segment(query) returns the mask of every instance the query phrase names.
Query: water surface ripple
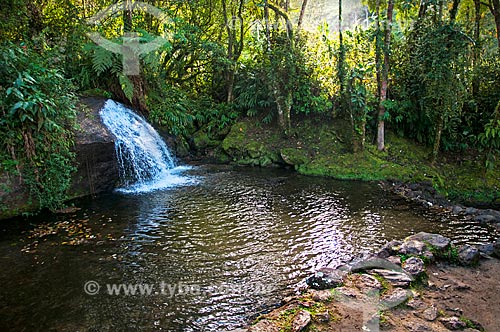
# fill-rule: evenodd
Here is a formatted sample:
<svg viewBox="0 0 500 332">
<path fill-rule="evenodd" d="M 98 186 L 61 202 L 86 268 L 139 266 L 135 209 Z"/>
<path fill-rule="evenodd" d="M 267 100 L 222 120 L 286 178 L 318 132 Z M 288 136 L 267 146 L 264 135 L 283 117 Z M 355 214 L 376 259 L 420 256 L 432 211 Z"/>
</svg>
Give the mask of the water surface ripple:
<svg viewBox="0 0 500 332">
<path fill-rule="evenodd" d="M 424 215 L 412 206 L 382 191 L 374 183 L 347 182 L 301 176 L 283 171 L 200 167 L 190 171 L 197 180 L 195 184 L 137 195 L 114 194 L 79 203 L 83 208 L 76 217 L 88 219 L 94 233 L 99 233 L 98 239 L 75 247 L 58 245 L 56 238 L 41 243 L 36 253 L 21 253 L 19 249 L 29 241 L 26 234 L 6 226 L 0 238 L 0 257 L 3 267 L 0 278 L 3 287 L 0 291 L 0 330 L 113 331 L 228 331 L 244 324 L 261 311 L 277 303 L 283 295 L 301 283 L 309 272 L 324 266 L 335 266 L 357 254 L 374 250 L 389 239 L 402 238 L 419 231 L 435 232 L 452 238 L 455 243 L 481 243 L 492 239 L 491 229 L 473 222 L 447 219 L 439 216 Z M 106 283 L 150 283 L 158 287 L 161 282 L 170 285 L 196 286 L 196 290 L 173 295 L 159 294 L 148 296 L 112 296 L 106 294 Z M 92 279 L 101 284 L 101 293 L 91 296 L 83 293 L 83 284 Z"/>
</svg>

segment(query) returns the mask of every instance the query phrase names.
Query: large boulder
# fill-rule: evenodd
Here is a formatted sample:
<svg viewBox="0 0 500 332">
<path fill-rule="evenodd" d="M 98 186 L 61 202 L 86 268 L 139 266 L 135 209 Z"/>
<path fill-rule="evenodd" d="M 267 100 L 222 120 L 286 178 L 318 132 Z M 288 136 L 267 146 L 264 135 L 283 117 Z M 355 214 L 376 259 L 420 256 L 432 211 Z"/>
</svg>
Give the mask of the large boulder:
<svg viewBox="0 0 500 332">
<path fill-rule="evenodd" d="M 114 137 L 101 121 L 99 113 L 106 99 L 87 98 L 81 100 L 78 105 L 77 120 L 78 128 L 75 133 L 75 143 L 74 150 L 76 154 L 75 162 L 77 170 L 73 175 L 71 185 L 68 191 L 68 198 L 75 198 L 110 190 L 114 188 L 119 178 L 114 142 Z M 0 200 L 1 204 L 0 213 L 0 219 L 5 219 L 17 216 L 23 213 L 38 210 L 37 202 L 29 202 L 29 190 L 20 177 L 2 173 L 0 177 Z"/>
<path fill-rule="evenodd" d="M 458 260 L 461 264 L 466 266 L 473 265 L 477 265 L 479 262 L 480 256 L 480 252 L 477 248 L 467 244 L 465 244 L 458 248 Z"/>
<path fill-rule="evenodd" d="M 79 110 L 77 119 L 79 127 L 75 135 L 75 146 L 77 170 L 72 179 L 72 184 L 69 191 L 69 196 L 73 198 L 91 195 L 101 192 L 112 190 L 116 185 L 119 180 L 119 175 L 114 142 L 115 139 L 113 135 L 102 122 L 99 113 L 103 106 L 105 99 L 87 98 L 81 101 L 79 105 Z"/>
<path fill-rule="evenodd" d="M 329 289 L 337 287 L 343 284 L 345 276 L 347 275 L 347 272 L 341 270 L 329 268 L 322 268 L 317 271 L 311 276 L 306 279 L 307 285 L 313 289 L 320 290 Z"/>
<path fill-rule="evenodd" d="M 438 252 L 442 252 L 449 248 L 451 241 L 450 239 L 441 235 L 423 232 L 421 232 L 408 237 L 404 242 L 413 240 L 423 242 L 429 246 L 433 249 L 437 250 Z"/>
</svg>

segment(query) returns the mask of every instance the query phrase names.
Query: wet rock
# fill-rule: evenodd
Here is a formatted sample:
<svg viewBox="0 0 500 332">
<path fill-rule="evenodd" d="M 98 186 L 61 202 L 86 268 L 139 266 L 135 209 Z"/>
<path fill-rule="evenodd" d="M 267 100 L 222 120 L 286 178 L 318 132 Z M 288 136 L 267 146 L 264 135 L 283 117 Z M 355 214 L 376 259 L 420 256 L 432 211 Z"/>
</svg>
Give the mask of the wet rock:
<svg viewBox="0 0 500 332">
<path fill-rule="evenodd" d="M 423 254 L 423 252 L 427 250 L 426 246 L 423 242 L 415 240 L 409 240 L 407 241 L 406 241 L 400 246 L 398 250 L 400 254 L 409 255 L 419 255 Z"/>
<path fill-rule="evenodd" d="M 410 275 L 415 278 L 425 273 L 425 265 L 422 259 L 417 257 L 409 257 L 403 264 L 403 270 Z"/>
<path fill-rule="evenodd" d="M 396 248 L 402 244 L 402 243 L 403 242 L 394 240 L 387 243 L 383 246 L 381 248 L 377 254 L 377 257 L 382 258 L 387 258 L 396 254 L 397 252 Z"/>
<path fill-rule="evenodd" d="M 363 274 L 355 276 L 354 284 L 362 293 L 367 294 L 368 294 L 380 291 L 382 288 L 382 286 L 379 280 L 372 276 L 367 274 Z"/>
<path fill-rule="evenodd" d="M 308 311 L 302 310 L 296 314 L 296 315 L 293 320 L 292 325 L 292 331 L 294 332 L 298 332 L 303 331 L 306 327 L 311 321 L 311 315 Z"/>
<path fill-rule="evenodd" d="M 471 207 L 469 207 L 465 209 L 465 214 L 468 215 L 474 215 L 478 213 L 479 211 L 478 209 Z"/>
<path fill-rule="evenodd" d="M 469 328 L 465 328 L 467 329 L 463 330 L 463 332 L 480 332 L 480 330 Z"/>
<path fill-rule="evenodd" d="M 412 298 L 407 302 L 407 306 L 415 310 L 419 310 L 423 309 L 426 305 L 425 301 L 424 303 L 420 298 Z"/>
<path fill-rule="evenodd" d="M 498 238 L 494 245 L 494 249 L 493 253 L 496 257 L 500 258 L 500 238 Z"/>
<path fill-rule="evenodd" d="M 328 290 L 311 290 L 310 292 L 312 300 L 319 302 L 325 302 L 330 300 L 333 296 L 333 294 Z"/>
<path fill-rule="evenodd" d="M 401 266 L 401 257 L 399 256 L 389 256 L 391 257 L 387 257 L 386 260 L 387 260 L 393 264 L 400 266 Z"/>
<path fill-rule="evenodd" d="M 457 317 L 444 317 L 439 320 L 444 326 L 450 330 L 461 330 L 467 327 L 466 323 L 462 321 Z"/>
<path fill-rule="evenodd" d="M 471 265 L 475 265 L 479 263 L 480 255 L 480 253 L 478 249 L 470 245 L 466 244 L 458 248 L 458 259 L 461 264 L 467 266 Z"/>
<path fill-rule="evenodd" d="M 494 243 L 486 243 L 488 244 L 483 244 L 478 246 L 478 248 L 480 252 L 480 254 L 485 256 L 489 256 L 493 255 L 494 251 Z"/>
<path fill-rule="evenodd" d="M 481 214 L 483 215 L 478 215 L 473 218 L 473 220 L 482 223 L 493 223 L 498 221 L 498 219 L 494 216 L 487 214 Z"/>
<path fill-rule="evenodd" d="M 306 151 L 301 149 L 291 148 L 284 148 L 280 150 L 280 155 L 283 160 L 286 164 L 294 166 L 295 165 L 300 165 L 308 163 L 310 161 Z"/>
<path fill-rule="evenodd" d="M 463 207 L 459 206 L 453 206 L 451 211 L 454 215 L 458 215 L 463 212 L 464 212 L 464 211 Z"/>
<path fill-rule="evenodd" d="M 357 298 L 359 294 L 356 291 L 351 288 L 343 287 L 338 287 L 340 288 L 336 288 L 334 294 L 334 298 L 339 301 L 341 301 L 347 299 L 352 299 Z"/>
<path fill-rule="evenodd" d="M 375 269 L 371 271 L 371 273 L 375 273 L 379 275 L 385 279 L 394 286 L 397 287 L 408 287 L 413 280 L 409 275 L 403 272 L 394 271 L 392 270 Z"/>
<path fill-rule="evenodd" d="M 329 289 L 337 287 L 343 284 L 344 278 L 347 274 L 347 272 L 341 270 L 329 268 L 323 268 L 315 272 L 314 275 L 306 279 L 306 284 L 313 289 L 320 290 Z"/>
<path fill-rule="evenodd" d="M 424 319 L 428 321 L 434 321 L 438 318 L 439 314 L 437 308 L 433 306 L 431 306 L 422 312 L 419 316 Z"/>
<path fill-rule="evenodd" d="M 406 331 L 419 332 L 434 331 L 434 329 L 430 326 L 424 322 L 419 320 L 414 319 L 410 319 L 403 322 L 404 327 L 408 330 Z"/>
<path fill-rule="evenodd" d="M 439 251 L 443 251 L 447 249 L 448 249 L 449 245 L 450 245 L 451 241 L 449 238 L 442 236 L 438 234 L 427 233 L 425 232 L 421 232 L 407 238 L 406 241 L 413 240 L 423 242 L 429 245 L 433 248 Z"/>
<path fill-rule="evenodd" d="M 326 310 L 326 311 L 318 313 L 314 316 L 314 319 L 319 322 L 322 323 L 328 323 L 330 320 L 330 315 L 328 310 Z"/>
<path fill-rule="evenodd" d="M 385 295 L 381 297 L 381 304 L 387 308 L 391 308 L 396 306 L 404 302 L 409 299 L 412 295 L 411 291 L 400 288 L 394 288 L 390 293 Z"/>
<path fill-rule="evenodd" d="M 280 328 L 270 321 L 263 319 L 265 320 L 260 320 L 259 322 L 252 326 L 248 329 L 248 332 L 279 332 Z"/>
</svg>

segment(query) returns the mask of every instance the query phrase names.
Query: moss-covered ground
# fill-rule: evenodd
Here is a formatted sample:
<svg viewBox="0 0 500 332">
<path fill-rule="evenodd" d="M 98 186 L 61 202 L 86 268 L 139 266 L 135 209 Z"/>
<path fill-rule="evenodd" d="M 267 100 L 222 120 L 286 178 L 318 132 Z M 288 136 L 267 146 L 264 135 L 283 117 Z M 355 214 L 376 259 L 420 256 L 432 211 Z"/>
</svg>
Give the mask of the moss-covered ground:
<svg viewBox="0 0 500 332">
<path fill-rule="evenodd" d="M 282 163 L 295 168 L 301 174 L 316 176 L 325 176 L 341 179 L 366 180 L 394 180 L 413 183 L 430 182 L 442 194 L 452 200 L 468 204 L 485 203 L 495 205 L 500 204 L 500 169 L 498 165 L 493 169 L 485 170 L 484 159 L 479 152 L 470 150 L 442 154 L 433 165 L 429 161 L 430 148 L 396 135 L 389 130 L 386 134 L 386 151 L 379 152 L 372 142 L 372 138 L 368 137 L 364 150 L 353 154 L 350 145 L 350 136 L 349 123 L 342 120 L 315 118 L 301 121 L 296 121 L 290 134 L 285 137 L 273 126 L 259 123 L 252 119 L 244 120 L 235 124 L 220 146 L 219 151 L 220 159 L 244 165 L 265 166 Z"/>
</svg>

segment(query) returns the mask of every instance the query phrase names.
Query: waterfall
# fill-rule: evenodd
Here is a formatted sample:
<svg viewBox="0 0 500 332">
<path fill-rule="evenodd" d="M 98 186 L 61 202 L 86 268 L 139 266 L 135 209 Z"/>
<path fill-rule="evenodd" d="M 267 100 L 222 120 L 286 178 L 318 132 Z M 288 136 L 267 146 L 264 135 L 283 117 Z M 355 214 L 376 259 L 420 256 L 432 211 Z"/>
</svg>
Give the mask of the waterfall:
<svg viewBox="0 0 500 332">
<path fill-rule="evenodd" d="M 101 118 L 104 124 L 116 137 L 115 146 L 122 186 L 119 190 L 123 192 L 138 193 L 169 187 L 193 181 L 188 177 L 178 174 L 189 167 L 176 167 L 175 161 L 165 143 L 155 129 L 140 116 L 125 106 L 112 100 L 107 100 L 100 112 Z"/>
</svg>

